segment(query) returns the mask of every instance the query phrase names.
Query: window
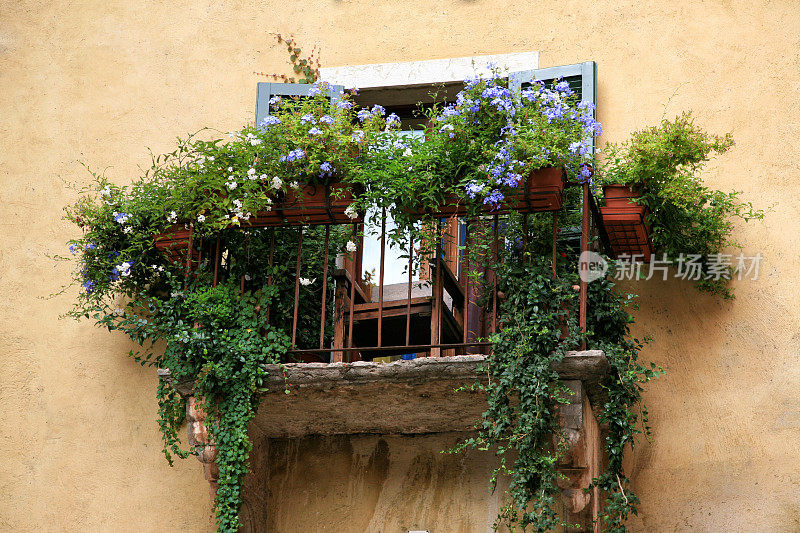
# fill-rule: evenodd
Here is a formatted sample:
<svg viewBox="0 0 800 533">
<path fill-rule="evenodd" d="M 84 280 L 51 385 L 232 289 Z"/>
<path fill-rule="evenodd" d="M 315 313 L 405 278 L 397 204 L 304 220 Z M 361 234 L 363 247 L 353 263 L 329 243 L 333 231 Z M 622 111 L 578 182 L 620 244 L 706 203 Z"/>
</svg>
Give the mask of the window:
<svg viewBox="0 0 800 533">
<path fill-rule="evenodd" d="M 417 111 L 439 101 L 454 101 L 466 78 L 489 73 L 488 63 L 494 63 L 497 67 L 508 71 L 510 88 L 522 88 L 537 81 L 550 82 L 557 78 L 567 80 L 583 102 L 596 103 L 596 64 L 592 62 L 538 69 L 538 52 L 468 58 L 330 68 L 321 69 L 322 77 L 332 85 L 328 94 L 332 100 L 338 99 L 346 87 L 359 87 L 359 92 L 353 101 L 365 109 L 379 103 L 389 113 L 396 113 L 401 119 L 402 135 L 421 135 L 424 119 Z M 460 247 L 466 240 L 466 226 L 457 217 L 446 220 L 448 237 L 442 239 L 441 252 L 445 266 L 438 270 L 445 272 L 450 287 L 460 294 L 460 309 L 456 310 L 453 295 L 442 294 L 441 284 L 436 297 L 429 283 L 427 289 L 416 282 L 429 279 L 425 268 L 412 278 L 413 292 L 410 300 L 407 267 L 408 250 L 394 249 L 387 241 L 384 259 L 383 289 L 379 315 L 385 311 L 384 302 L 388 301 L 398 309 L 395 318 L 387 314 L 380 327 L 381 319 L 351 318 L 356 324 L 352 337 L 339 346 L 384 347 L 399 347 L 413 345 L 431 345 L 466 342 L 487 335 L 485 322 L 481 326 L 480 310 L 471 313 L 471 292 L 462 275 Z M 366 228 L 354 270 L 361 300 L 365 318 L 376 313 L 370 306 L 377 306 L 380 263 L 380 225 Z M 277 95 L 306 96 L 312 86 L 300 84 L 259 83 L 256 106 L 256 124 L 269 114 L 269 99 Z M 405 318 L 406 303 L 420 297 L 442 302 L 439 306 L 450 309 L 450 332 L 446 333 L 445 322 L 435 324 L 431 318 L 421 320 L 421 316 L 432 316 L 428 305 L 417 318 Z M 388 359 L 401 357 L 403 350 L 367 352 L 360 354 L 368 358 L 393 353 Z M 387 230 L 392 230 L 393 222 L 389 217 L 386 221 Z M 431 355 L 447 351 L 430 347 Z"/>
</svg>

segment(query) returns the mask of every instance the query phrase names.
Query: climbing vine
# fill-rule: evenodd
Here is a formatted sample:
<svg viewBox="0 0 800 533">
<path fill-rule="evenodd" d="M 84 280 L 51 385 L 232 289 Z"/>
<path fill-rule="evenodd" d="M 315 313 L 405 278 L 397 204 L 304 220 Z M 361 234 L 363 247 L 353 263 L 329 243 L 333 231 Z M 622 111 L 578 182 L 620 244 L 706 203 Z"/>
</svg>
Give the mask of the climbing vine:
<svg viewBox="0 0 800 533">
<path fill-rule="evenodd" d="M 255 74 L 271 78 L 276 81 L 280 81 L 286 83 L 299 83 L 310 84 L 320 79 L 320 64 L 319 52 L 316 46 L 313 47 L 311 53 L 306 56 L 302 56 L 302 49 L 298 45 L 293 35 L 285 36 L 273 33 L 272 35 L 276 40 L 278 44 L 283 44 L 286 46 L 293 71 L 299 78 L 282 74 L 268 74 L 261 72 L 255 72 Z"/>
</svg>

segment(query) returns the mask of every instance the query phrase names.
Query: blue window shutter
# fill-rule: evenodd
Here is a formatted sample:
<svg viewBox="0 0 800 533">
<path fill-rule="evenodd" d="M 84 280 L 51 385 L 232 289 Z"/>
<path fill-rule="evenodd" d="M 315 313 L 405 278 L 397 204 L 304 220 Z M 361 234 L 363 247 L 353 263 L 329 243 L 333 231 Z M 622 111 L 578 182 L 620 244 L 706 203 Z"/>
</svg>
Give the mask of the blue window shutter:
<svg viewBox="0 0 800 533">
<path fill-rule="evenodd" d="M 581 101 L 590 103 L 596 106 L 596 87 L 597 67 L 595 61 L 590 61 L 575 64 L 509 73 L 509 85 L 512 90 L 518 90 L 535 81 L 541 81 L 548 85 L 553 81 L 558 78 L 568 81 L 572 90 L 577 93 Z M 592 152 L 594 155 L 595 144 L 592 136 Z M 591 114 L 596 118 L 595 110 Z"/>
<path fill-rule="evenodd" d="M 260 124 L 266 116 L 270 114 L 269 101 L 273 96 L 307 96 L 313 85 L 308 84 L 260 82 L 257 85 L 257 91 L 255 121 L 256 126 Z M 334 102 L 340 98 L 344 91 L 344 87 L 340 85 L 334 85 L 330 87 L 329 94 L 330 99 Z"/>
</svg>

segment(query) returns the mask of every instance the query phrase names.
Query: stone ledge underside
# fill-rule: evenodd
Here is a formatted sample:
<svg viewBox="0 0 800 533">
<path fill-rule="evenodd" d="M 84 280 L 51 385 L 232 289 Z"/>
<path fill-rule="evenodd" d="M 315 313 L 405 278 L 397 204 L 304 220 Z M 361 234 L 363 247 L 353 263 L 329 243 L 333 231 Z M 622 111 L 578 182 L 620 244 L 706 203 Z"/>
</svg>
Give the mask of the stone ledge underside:
<svg viewBox="0 0 800 533">
<path fill-rule="evenodd" d="M 422 358 L 385 364 L 368 362 L 322 364 L 318 363 L 303 363 L 269 366 L 269 392 L 263 395 L 254 424 L 266 437 L 298 437 L 306 435 L 326 435 L 368 433 L 391 434 L 410 434 L 469 431 L 485 409 L 485 395 L 478 391 L 457 389 L 471 385 L 479 378 L 476 368 L 487 359 L 483 354 L 451 357 Z M 564 380 L 582 380 L 592 403 L 600 400 L 601 382 L 609 373 L 609 364 L 602 351 L 569 352 L 557 370 Z"/>
</svg>

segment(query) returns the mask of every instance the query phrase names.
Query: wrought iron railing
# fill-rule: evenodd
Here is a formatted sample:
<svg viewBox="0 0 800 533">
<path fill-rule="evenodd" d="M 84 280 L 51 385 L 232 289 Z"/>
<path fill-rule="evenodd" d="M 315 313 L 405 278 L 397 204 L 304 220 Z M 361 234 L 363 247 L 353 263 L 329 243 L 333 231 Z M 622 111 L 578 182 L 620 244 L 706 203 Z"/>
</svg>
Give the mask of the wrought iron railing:
<svg viewBox="0 0 800 533">
<path fill-rule="evenodd" d="M 385 284 L 385 268 L 387 244 L 386 211 L 379 218 L 381 225 L 377 238 L 379 249 L 377 280 L 365 280 L 362 271 L 364 256 L 364 221 L 360 218 L 352 220 L 330 212 L 330 203 L 326 196 L 321 206 L 296 206 L 300 217 L 312 210 L 313 218 L 287 220 L 280 212 L 259 219 L 254 227 L 271 232 L 266 260 L 271 268 L 275 264 L 275 228 L 298 227 L 324 227 L 321 289 L 319 293 L 319 342 L 314 346 L 298 346 L 299 311 L 302 295 L 304 231 L 299 231 L 294 259 L 293 308 L 291 314 L 292 355 L 299 361 L 348 362 L 387 356 L 410 357 L 484 353 L 492 348 L 488 338 L 499 328 L 497 277 L 491 268 L 483 269 L 481 284 L 471 275 L 477 265 L 470 265 L 470 253 L 461 253 L 470 246 L 470 235 L 477 225 L 491 228 L 490 259 L 484 263 L 497 264 L 502 239 L 499 230 L 507 213 L 515 211 L 523 214 L 523 249 L 528 249 L 527 225 L 530 212 L 552 211 L 552 263 L 555 276 L 558 250 L 558 214 L 562 202 L 517 202 L 514 208 L 468 220 L 458 211 L 438 219 L 442 237 L 420 260 L 420 251 L 409 241 L 407 249 L 407 280 L 399 284 Z M 177 260 L 184 261 L 188 272 L 204 261 L 209 262 L 215 285 L 232 274 L 231 259 L 221 238 L 194 238 L 189 228 L 187 249 L 172 245 L 179 240 L 162 239 L 159 247 Z M 602 246 L 609 242 L 588 184 L 566 182 L 566 187 L 577 186 L 582 190 L 580 249 L 588 252 L 593 232 Z M 331 256 L 331 229 L 348 226 L 357 250 L 349 254 L 338 254 L 334 265 Z M 580 283 L 579 324 L 585 333 L 588 300 L 586 281 Z M 422 266 L 420 279 L 413 278 L 415 260 Z M 262 310 L 265 324 L 270 323 L 271 308 Z M 240 288 L 244 293 L 247 275 L 240 272 Z M 267 287 L 275 282 L 270 270 Z M 329 331 L 332 310 L 333 334 Z"/>
</svg>

